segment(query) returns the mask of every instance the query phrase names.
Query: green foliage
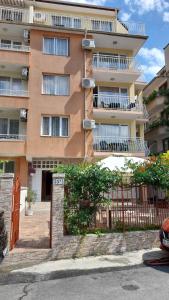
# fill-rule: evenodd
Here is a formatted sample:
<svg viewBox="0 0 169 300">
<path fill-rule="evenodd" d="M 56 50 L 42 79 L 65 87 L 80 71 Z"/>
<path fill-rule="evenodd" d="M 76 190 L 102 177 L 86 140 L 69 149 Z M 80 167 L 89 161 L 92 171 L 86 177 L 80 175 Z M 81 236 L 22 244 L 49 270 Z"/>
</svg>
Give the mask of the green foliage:
<svg viewBox="0 0 169 300">
<path fill-rule="evenodd" d="M 152 129 L 157 128 L 160 126 L 169 126 L 169 120 L 163 119 L 159 119 L 161 120 L 157 120 L 153 122 L 150 124 L 149 123 L 148 129 Z"/>
<path fill-rule="evenodd" d="M 27 201 L 30 208 L 31 204 L 35 202 L 37 197 L 36 191 L 35 193 L 32 189 L 29 188 L 27 192 L 27 197 L 25 199 L 26 203 Z"/>
<path fill-rule="evenodd" d="M 3 162 L 5 161 L 0 160 L 0 174 L 3 173 Z"/>
<path fill-rule="evenodd" d="M 81 164 L 77 165 L 62 165 L 58 167 L 54 172 L 65 173 L 65 199 L 64 206 L 66 230 L 68 233 L 75 234 L 84 234 L 90 226 L 95 223 L 95 216 L 99 206 L 105 206 L 109 204 L 109 200 L 107 198 L 105 194 L 109 192 L 112 188 L 118 185 L 122 181 L 121 174 L 117 171 L 113 172 L 107 169 L 102 169 L 100 165 L 96 164 Z"/>
<path fill-rule="evenodd" d="M 165 96 L 166 98 L 167 103 L 169 100 L 169 89 L 162 89 L 164 90 L 160 90 L 158 91 L 154 90 L 148 97 L 144 97 L 144 103 L 147 104 L 151 102 L 155 99 L 157 98 L 155 97 L 161 96 Z"/>
<path fill-rule="evenodd" d="M 158 187 L 164 190 L 169 190 L 169 152 L 168 155 L 166 154 L 159 155 L 158 157 L 152 157 L 147 161 L 141 164 L 137 164 L 129 162 L 129 166 L 132 170 L 133 171 L 131 179 L 132 183 L 137 184 L 151 185 L 155 187 L 153 188 L 158 188 Z"/>
</svg>

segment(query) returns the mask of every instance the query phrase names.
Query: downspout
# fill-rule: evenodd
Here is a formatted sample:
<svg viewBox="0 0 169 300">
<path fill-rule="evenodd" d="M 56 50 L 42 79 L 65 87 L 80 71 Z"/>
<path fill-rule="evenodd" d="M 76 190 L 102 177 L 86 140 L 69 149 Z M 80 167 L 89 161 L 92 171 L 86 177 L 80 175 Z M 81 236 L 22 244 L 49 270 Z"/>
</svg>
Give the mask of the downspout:
<svg viewBox="0 0 169 300">
<path fill-rule="evenodd" d="M 84 131 L 84 161 L 86 161 L 88 157 L 87 154 L 87 142 L 86 144 L 87 138 L 87 133 L 85 129 Z M 84 89 L 84 119 L 87 119 L 87 111 L 88 113 L 86 102 L 87 95 L 87 91 L 88 90 Z M 86 70 L 87 66 L 86 59 L 87 61 L 86 49 L 84 49 L 84 73 L 83 71 L 84 75 L 84 78 L 86 78 L 87 74 Z M 85 31 L 84 36 L 86 40 L 87 35 L 87 31 L 85 28 Z"/>
</svg>

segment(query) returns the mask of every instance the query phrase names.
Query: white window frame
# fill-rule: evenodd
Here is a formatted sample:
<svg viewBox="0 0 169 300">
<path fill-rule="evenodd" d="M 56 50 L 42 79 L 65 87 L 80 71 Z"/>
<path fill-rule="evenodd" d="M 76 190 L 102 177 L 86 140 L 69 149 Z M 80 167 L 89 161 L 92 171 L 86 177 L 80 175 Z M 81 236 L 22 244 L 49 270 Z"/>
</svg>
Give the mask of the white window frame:
<svg viewBox="0 0 169 300">
<path fill-rule="evenodd" d="M 58 56 L 69 57 L 70 55 L 70 42 L 69 38 L 52 37 L 45 36 L 43 38 L 43 54 L 48 55 Z M 53 40 L 57 39 L 62 40 L 66 40 L 67 42 L 67 55 L 58 54 L 54 53 L 55 54 L 50 53 L 46 53 L 44 50 L 44 42 L 45 38 L 49 39 L 53 39 Z M 55 46 L 55 42 L 54 45 L 54 52 L 56 51 Z"/>
<path fill-rule="evenodd" d="M 19 119 L 13 118 L 4 117 L 0 117 L 0 119 L 7 119 L 8 124 L 7 125 L 7 135 L 11 135 L 9 134 L 14 135 L 10 133 L 10 121 L 13 120 L 14 120 L 19 122 L 18 133 L 19 136 L 20 132 L 20 123 Z"/>
<path fill-rule="evenodd" d="M 8 50 L 12 49 L 15 49 L 14 43 L 20 43 L 19 47 L 20 46 L 21 49 L 23 45 L 24 44 L 20 41 L 11 40 L 6 38 L 1 38 L 0 41 L 1 45 L 3 40 L 10 41 L 10 46 L 12 47 L 8 48 L 9 47 L 5 48 L 4 46 L 4 49 L 10 49 Z M 16 49 L 17 51 L 17 46 Z"/>
<path fill-rule="evenodd" d="M 69 119 L 70 121 L 69 117 L 65 116 L 51 115 L 53 116 L 49 115 L 42 115 L 41 120 L 41 136 L 44 137 L 59 138 L 68 138 L 69 136 Z M 59 119 L 59 135 L 57 136 L 52 135 L 52 118 L 54 117 L 58 117 Z M 48 117 L 49 119 L 49 135 L 47 135 L 43 134 L 43 119 L 44 117 Z M 67 136 L 62 135 L 62 119 L 66 119 L 65 118 L 68 120 L 68 135 L 65 135 Z"/>
<path fill-rule="evenodd" d="M 70 96 L 70 75 L 54 74 L 49 74 L 43 73 L 42 76 L 42 95 L 53 96 L 64 96 L 62 97 Z M 51 94 L 45 93 L 44 90 L 43 82 L 44 76 L 53 76 L 53 77 L 57 76 L 60 77 L 58 76 L 63 77 L 68 77 L 69 81 L 68 79 L 68 94 L 53 94 L 53 93 Z"/>
</svg>

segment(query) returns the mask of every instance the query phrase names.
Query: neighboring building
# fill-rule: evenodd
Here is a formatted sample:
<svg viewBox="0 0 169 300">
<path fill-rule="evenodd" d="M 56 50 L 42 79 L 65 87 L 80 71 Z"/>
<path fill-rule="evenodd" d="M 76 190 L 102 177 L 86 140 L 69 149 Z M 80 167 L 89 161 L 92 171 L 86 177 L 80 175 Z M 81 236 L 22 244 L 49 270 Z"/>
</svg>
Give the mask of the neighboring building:
<svg viewBox="0 0 169 300">
<path fill-rule="evenodd" d="M 30 1 L 26 0 L 0 0 L 1 4 L 0 11 L 0 147 L 0 159 L 4 159 L 9 161 L 4 168 L 15 168 L 15 173 L 20 176 L 22 186 L 27 186 L 29 181 L 38 195 L 38 200 L 49 200 L 51 193 L 51 175 L 50 170 L 59 163 L 92 160 L 105 157 L 111 154 L 144 157 L 147 153 L 147 147 L 144 138 L 144 124 L 147 120 L 147 114 L 142 102 L 142 90 L 146 83 L 139 81 L 141 72 L 135 60 L 136 55 L 146 40 L 144 24 L 126 23 L 119 21 L 117 9 L 49 0 Z M 29 175 L 34 172 L 31 181 Z M 97 127 L 92 130 L 95 122 Z"/>
<path fill-rule="evenodd" d="M 145 88 L 143 93 L 146 100 L 146 107 L 149 114 L 149 122 L 146 127 L 145 132 L 145 137 L 148 142 L 149 147 L 151 154 L 157 154 L 169 150 L 169 109 L 166 113 L 167 101 L 169 107 L 169 44 L 164 48 L 165 60 L 165 65 Z"/>
</svg>

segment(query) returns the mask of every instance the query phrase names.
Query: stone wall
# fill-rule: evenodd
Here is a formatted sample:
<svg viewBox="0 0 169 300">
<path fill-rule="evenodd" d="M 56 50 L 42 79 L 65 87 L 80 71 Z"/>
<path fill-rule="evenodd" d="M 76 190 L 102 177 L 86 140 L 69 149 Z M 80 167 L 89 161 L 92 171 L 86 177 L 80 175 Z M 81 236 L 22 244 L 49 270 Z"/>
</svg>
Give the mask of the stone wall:
<svg viewBox="0 0 169 300">
<path fill-rule="evenodd" d="M 52 257 L 60 259 L 62 258 L 79 257 L 94 255 L 107 255 L 121 253 L 127 251 L 133 251 L 143 249 L 150 249 L 154 247 L 159 247 L 159 242 L 158 231 L 144 231 L 136 232 L 116 233 L 103 234 L 98 236 L 93 234 L 88 235 L 84 236 L 64 236 L 63 226 L 64 222 L 64 213 L 63 209 L 64 199 L 64 174 L 53 174 L 53 188 L 52 211 L 51 215 L 52 227 L 52 244 L 51 242 L 52 250 Z"/>
<path fill-rule="evenodd" d="M 9 241 L 10 232 L 11 226 L 11 216 L 12 198 L 13 179 L 13 174 L 0 174 L 0 210 L 4 211 L 4 216 L 6 229 L 8 234 L 8 243 Z"/>
</svg>

